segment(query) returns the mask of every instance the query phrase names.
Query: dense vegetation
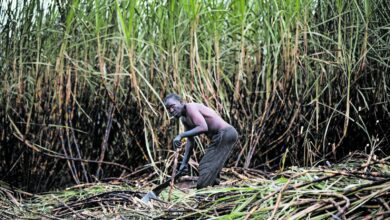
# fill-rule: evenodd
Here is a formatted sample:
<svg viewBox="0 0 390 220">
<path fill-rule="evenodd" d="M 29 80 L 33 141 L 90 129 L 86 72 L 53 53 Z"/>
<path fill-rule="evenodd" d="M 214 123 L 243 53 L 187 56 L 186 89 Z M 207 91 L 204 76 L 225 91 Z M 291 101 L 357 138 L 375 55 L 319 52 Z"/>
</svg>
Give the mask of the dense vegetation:
<svg viewBox="0 0 390 220">
<path fill-rule="evenodd" d="M 0 175 L 4 181 L 29 191 L 40 191 L 97 180 L 132 172 L 141 165 L 150 164 L 144 172 L 153 172 L 159 175 L 168 173 L 167 161 L 172 159 L 171 138 L 181 127 L 170 123 L 161 100 L 167 93 L 176 92 L 189 101 L 202 102 L 215 109 L 240 132 L 240 142 L 230 161 L 230 166 L 261 169 L 278 169 L 288 165 L 309 166 L 327 161 L 336 161 L 351 152 L 360 151 L 372 156 L 384 157 L 389 154 L 389 100 L 390 6 L 386 0 L 296 0 L 265 0 L 261 1 L 229 0 L 198 1 L 194 0 L 136 1 L 81 0 L 65 1 L 9 1 L 1 1 L 0 26 Z M 206 144 L 198 140 L 198 149 L 194 158 L 196 163 Z"/>
</svg>

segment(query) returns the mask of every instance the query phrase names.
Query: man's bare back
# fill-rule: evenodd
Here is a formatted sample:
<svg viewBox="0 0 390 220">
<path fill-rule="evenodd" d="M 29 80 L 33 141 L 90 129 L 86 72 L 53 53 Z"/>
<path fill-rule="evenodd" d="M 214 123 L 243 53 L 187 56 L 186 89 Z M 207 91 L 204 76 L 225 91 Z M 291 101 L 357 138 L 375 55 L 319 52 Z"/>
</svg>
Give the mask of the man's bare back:
<svg viewBox="0 0 390 220">
<path fill-rule="evenodd" d="M 186 103 L 185 105 L 186 111 L 186 115 L 181 116 L 181 120 L 183 124 L 186 128 L 192 129 L 196 127 L 196 126 L 205 122 L 207 126 L 207 132 L 204 133 L 208 136 L 212 135 L 216 133 L 221 129 L 231 126 L 226 122 L 214 111 L 208 107 L 202 104 L 196 103 Z"/>
</svg>

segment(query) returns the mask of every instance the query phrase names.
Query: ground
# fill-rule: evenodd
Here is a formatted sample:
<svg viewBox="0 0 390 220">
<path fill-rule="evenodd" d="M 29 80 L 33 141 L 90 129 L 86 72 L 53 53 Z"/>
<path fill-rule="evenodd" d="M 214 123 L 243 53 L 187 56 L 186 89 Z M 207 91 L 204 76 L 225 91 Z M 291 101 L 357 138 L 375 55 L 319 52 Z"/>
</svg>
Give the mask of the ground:
<svg viewBox="0 0 390 220">
<path fill-rule="evenodd" d="M 120 178 L 106 182 L 78 185 L 59 191 L 32 195 L 15 189 L 2 182 L 0 186 L 0 219 L 40 218 L 49 219 L 75 218 L 80 219 L 97 218 L 120 219 L 150 219 L 154 218 L 197 219 L 270 219 L 299 219 L 303 218 L 312 219 L 385 219 L 390 217 L 390 158 L 378 160 L 361 158 L 350 158 L 337 165 L 321 166 L 306 168 L 292 167 L 274 172 L 265 172 L 251 169 L 231 168 L 224 169 L 221 178 L 221 185 L 200 190 L 193 189 L 196 177 L 185 176 L 173 189 L 168 188 L 162 192 L 158 199 L 145 204 L 140 199 L 156 185 L 151 181 L 139 181 L 143 178 L 128 179 Z"/>
</svg>

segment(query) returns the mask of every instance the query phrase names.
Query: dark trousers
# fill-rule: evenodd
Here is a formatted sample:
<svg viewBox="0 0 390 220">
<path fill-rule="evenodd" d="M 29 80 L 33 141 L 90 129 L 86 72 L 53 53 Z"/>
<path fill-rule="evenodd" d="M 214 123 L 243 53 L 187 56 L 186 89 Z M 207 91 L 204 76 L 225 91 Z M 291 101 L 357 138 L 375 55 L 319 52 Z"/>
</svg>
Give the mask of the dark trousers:
<svg viewBox="0 0 390 220">
<path fill-rule="evenodd" d="M 229 126 L 218 131 L 218 133 L 213 136 L 211 142 L 207 148 L 205 154 L 200 162 L 199 169 L 199 178 L 197 182 L 197 189 L 203 188 L 209 186 L 213 186 L 222 169 L 232 150 L 234 146 L 238 139 L 238 133 L 234 127 Z"/>
</svg>

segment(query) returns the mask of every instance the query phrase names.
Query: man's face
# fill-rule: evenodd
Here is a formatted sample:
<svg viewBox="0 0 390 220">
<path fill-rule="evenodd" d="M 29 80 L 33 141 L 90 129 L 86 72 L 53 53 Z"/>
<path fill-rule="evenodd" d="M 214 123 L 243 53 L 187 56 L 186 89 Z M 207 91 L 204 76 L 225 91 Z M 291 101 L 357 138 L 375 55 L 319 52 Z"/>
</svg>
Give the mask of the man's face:
<svg viewBox="0 0 390 220">
<path fill-rule="evenodd" d="M 182 116 L 183 105 L 182 103 L 174 98 L 169 98 L 165 103 L 165 107 L 166 107 L 171 117 L 180 118 L 181 114 Z"/>
</svg>

